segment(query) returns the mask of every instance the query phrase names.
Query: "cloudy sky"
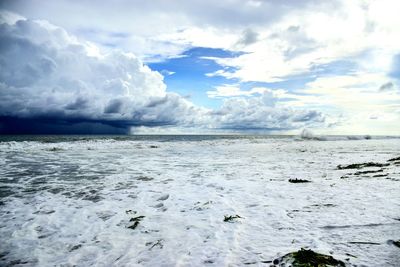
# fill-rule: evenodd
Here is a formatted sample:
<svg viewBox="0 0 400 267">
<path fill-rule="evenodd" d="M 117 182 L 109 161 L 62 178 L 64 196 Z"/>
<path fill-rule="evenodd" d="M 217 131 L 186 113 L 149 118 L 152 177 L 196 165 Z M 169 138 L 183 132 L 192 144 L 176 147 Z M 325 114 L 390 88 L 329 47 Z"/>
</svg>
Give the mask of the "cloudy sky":
<svg viewBox="0 0 400 267">
<path fill-rule="evenodd" d="M 293 134 L 307 128 L 318 134 L 373 134 L 400 135 L 400 15 L 400 1 L 394 0 L 319 1 L 315 0 L 191 0 L 156 0 L 152 1 L 118 0 L 113 1 L 65 0 L 54 1 L 34 0 L 0 0 L 0 133 L 37 133 L 41 132 L 62 133 L 199 133 L 248 132 Z"/>
</svg>

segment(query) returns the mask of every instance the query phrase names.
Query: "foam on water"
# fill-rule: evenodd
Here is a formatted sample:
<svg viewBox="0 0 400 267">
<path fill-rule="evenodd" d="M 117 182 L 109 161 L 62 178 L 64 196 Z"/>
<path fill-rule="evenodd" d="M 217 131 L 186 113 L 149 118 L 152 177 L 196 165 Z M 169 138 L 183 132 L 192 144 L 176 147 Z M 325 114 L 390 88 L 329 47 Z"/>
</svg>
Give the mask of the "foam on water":
<svg viewBox="0 0 400 267">
<path fill-rule="evenodd" d="M 336 165 L 370 161 L 383 162 L 400 154 L 400 139 L 319 142 L 315 140 L 301 142 L 288 138 L 223 138 L 188 141 L 164 140 L 137 140 L 93 139 L 45 143 L 37 141 L 0 143 L 0 237 L 0 265 L 43 266 L 142 266 L 215 266 L 252 264 L 261 266 L 276 257 L 305 247 L 324 253 L 360 266 L 396 266 L 400 262 L 399 249 L 387 241 L 400 239 L 400 166 L 392 164 L 383 170 L 385 177 L 374 177 L 370 175 L 350 175 L 348 170 L 337 170 Z M 302 184 L 288 183 L 289 178 L 307 179 L 313 182 Z M 230 222 L 224 222 L 224 215 L 238 215 L 242 217 Z M 136 227 L 132 227 L 137 216 L 143 216 Z"/>
</svg>

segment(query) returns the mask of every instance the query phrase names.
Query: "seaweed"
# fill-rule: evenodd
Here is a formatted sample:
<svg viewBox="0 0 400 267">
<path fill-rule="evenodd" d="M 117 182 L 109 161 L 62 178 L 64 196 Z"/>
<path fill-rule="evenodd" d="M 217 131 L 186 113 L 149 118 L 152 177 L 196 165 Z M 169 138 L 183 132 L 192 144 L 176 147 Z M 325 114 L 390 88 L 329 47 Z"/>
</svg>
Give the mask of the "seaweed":
<svg viewBox="0 0 400 267">
<path fill-rule="evenodd" d="M 358 241 L 351 241 L 347 243 L 351 244 L 355 244 L 368 245 L 380 245 L 381 243 L 372 242 Z"/>
<path fill-rule="evenodd" d="M 291 183 L 307 183 L 311 182 L 311 181 L 303 179 L 299 179 L 295 178 L 296 179 L 289 179 L 288 181 Z"/>
<path fill-rule="evenodd" d="M 346 169 L 360 169 L 366 167 L 383 167 L 391 165 L 388 163 L 381 163 L 371 162 L 367 162 L 365 163 L 358 163 L 347 165 L 339 165 L 338 164 L 337 169 L 341 170 Z"/>
<path fill-rule="evenodd" d="M 355 172 L 354 175 L 360 175 L 373 173 L 377 173 L 385 171 L 382 169 L 378 169 L 380 170 L 375 170 L 359 171 Z"/>
<path fill-rule="evenodd" d="M 140 221 L 144 218 L 146 217 L 144 216 L 136 216 L 138 217 L 134 217 L 129 220 L 131 222 Z"/>
<path fill-rule="evenodd" d="M 385 177 L 389 175 L 387 174 L 376 174 L 378 175 L 374 175 L 371 177 L 377 178 L 381 177 Z"/>
<path fill-rule="evenodd" d="M 291 262 L 291 266 L 294 267 L 335 267 L 337 266 L 344 267 L 346 266 L 344 262 L 336 259 L 331 256 L 318 253 L 315 252 L 310 249 L 309 250 L 302 248 L 296 252 L 289 253 L 280 258 L 274 260 L 272 264 L 277 265 L 283 262 L 287 263 Z"/>
<path fill-rule="evenodd" d="M 127 226 L 127 228 L 135 230 L 137 226 L 138 226 L 140 221 L 144 218 L 146 217 L 144 216 L 136 216 L 138 217 L 134 217 L 129 220 L 129 222 L 133 222 L 133 224 L 129 226 Z"/>
<path fill-rule="evenodd" d="M 400 157 L 394 157 L 396 158 L 392 158 L 386 161 L 390 162 L 395 161 L 400 161 Z"/>
<path fill-rule="evenodd" d="M 131 225 L 126 228 L 133 229 L 134 231 L 134 228 L 135 230 L 138 225 L 139 225 L 139 221 L 136 221 Z"/>
<path fill-rule="evenodd" d="M 231 215 L 227 216 L 227 215 L 224 216 L 224 220 L 222 221 L 227 222 L 231 222 L 236 219 L 240 219 L 244 218 L 240 216 L 236 214 L 237 215 Z"/>
<path fill-rule="evenodd" d="M 71 252 L 78 249 L 82 247 L 82 244 L 80 244 L 72 246 L 69 248 L 69 252 Z"/>
<path fill-rule="evenodd" d="M 151 250 L 155 247 L 158 246 L 161 250 L 163 247 L 163 241 L 165 240 L 161 239 L 159 239 L 155 242 L 149 242 L 144 245 L 149 246 L 151 245 L 152 246 L 148 249 Z"/>
</svg>

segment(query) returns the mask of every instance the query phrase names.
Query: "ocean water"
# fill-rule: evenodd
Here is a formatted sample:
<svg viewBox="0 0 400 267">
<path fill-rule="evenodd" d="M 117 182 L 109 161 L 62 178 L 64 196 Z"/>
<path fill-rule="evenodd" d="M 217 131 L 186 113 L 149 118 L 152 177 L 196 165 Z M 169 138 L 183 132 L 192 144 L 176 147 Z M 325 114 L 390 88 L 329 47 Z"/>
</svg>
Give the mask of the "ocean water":
<svg viewBox="0 0 400 267">
<path fill-rule="evenodd" d="M 287 253 L 306 248 L 343 260 L 350 266 L 400 266 L 400 250 L 391 240 L 400 240 L 400 161 L 387 161 L 400 155 L 400 139 L 383 138 L 366 140 L 362 138 L 334 137 L 305 140 L 291 136 L 21 136 L 2 136 L 0 142 L 0 266 L 270 266 L 270 261 Z M 339 169 L 338 165 L 368 162 L 382 163 L 381 167 L 368 166 L 357 169 Z M 310 183 L 290 183 L 289 179 L 307 179 Z M 241 216 L 229 222 L 224 221 L 225 216 Z"/>
</svg>

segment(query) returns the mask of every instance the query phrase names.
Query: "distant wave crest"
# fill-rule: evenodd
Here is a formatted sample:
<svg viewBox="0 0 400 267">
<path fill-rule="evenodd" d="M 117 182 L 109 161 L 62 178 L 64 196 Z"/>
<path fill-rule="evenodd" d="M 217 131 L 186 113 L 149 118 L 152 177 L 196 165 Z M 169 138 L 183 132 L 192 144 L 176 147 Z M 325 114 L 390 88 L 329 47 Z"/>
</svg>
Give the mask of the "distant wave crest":
<svg viewBox="0 0 400 267">
<path fill-rule="evenodd" d="M 336 141 L 357 140 L 361 140 L 380 139 L 395 139 L 400 138 L 399 136 L 382 136 L 360 135 L 315 135 L 311 130 L 307 129 L 303 129 L 299 136 L 298 136 L 294 139 L 303 141 L 305 140 L 326 141 Z"/>
</svg>

